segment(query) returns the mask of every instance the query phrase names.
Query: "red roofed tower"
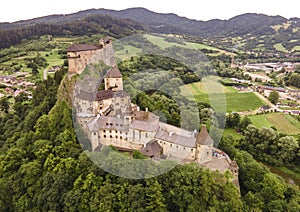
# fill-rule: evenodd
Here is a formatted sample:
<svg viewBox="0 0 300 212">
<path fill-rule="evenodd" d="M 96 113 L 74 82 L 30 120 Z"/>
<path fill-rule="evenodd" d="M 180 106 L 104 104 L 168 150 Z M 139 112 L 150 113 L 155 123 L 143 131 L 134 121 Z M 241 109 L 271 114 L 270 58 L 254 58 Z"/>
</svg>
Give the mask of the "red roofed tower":
<svg viewBox="0 0 300 212">
<path fill-rule="evenodd" d="M 105 90 L 109 90 L 110 89 L 114 91 L 119 91 L 123 90 L 123 86 L 122 75 L 117 66 L 113 66 L 107 73 L 104 78 L 105 84 Z"/>
</svg>

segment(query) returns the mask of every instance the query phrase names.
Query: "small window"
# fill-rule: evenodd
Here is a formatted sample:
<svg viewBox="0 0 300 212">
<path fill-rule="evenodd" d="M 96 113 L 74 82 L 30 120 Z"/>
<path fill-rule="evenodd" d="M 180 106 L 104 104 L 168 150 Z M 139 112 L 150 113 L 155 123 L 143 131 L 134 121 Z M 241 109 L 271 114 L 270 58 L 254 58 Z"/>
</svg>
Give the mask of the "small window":
<svg viewBox="0 0 300 212">
<path fill-rule="evenodd" d="M 193 152 L 193 149 L 191 149 L 191 152 Z"/>
<path fill-rule="evenodd" d="M 103 130 L 104 134 L 106 131 L 107 130 Z"/>
<path fill-rule="evenodd" d="M 116 126 L 119 126 L 118 122 L 117 124 L 116 122 Z"/>
<path fill-rule="evenodd" d="M 118 138 L 117 134 L 115 137 Z"/>
<path fill-rule="evenodd" d="M 104 138 L 106 138 L 106 135 L 104 135 Z"/>
<path fill-rule="evenodd" d="M 94 132 L 94 135 L 96 135 L 96 132 Z"/>
<path fill-rule="evenodd" d="M 113 138 L 111 134 L 110 137 L 111 138 Z"/>
<path fill-rule="evenodd" d="M 111 133 L 112 133 L 112 130 L 108 131 Z"/>
<path fill-rule="evenodd" d="M 120 136 L 121 141 L 122 140 L 122 136 Z"/>
</svg>

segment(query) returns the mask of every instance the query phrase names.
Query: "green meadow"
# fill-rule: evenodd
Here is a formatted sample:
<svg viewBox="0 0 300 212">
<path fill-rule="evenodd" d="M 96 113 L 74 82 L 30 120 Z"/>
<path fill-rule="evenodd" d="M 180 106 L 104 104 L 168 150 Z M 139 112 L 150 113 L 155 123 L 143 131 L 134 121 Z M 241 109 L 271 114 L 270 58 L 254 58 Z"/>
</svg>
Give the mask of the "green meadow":
<svg viewBox="0 0 300 212">
<path fill-rule="evenodd" d="M 257 97 L 254 93 L 248 92 L 239 92 L 235 89 L 230 86 L 224 86 L 220 83 L 218 83 L 218 77 L 210 76 L 212 77 L 207 77 L 203 78 L 202 82 L 193 83 L 181 86 L 181 94 L 186 97 L 190 99 L 194 99 L 199 102 L 209 103 L 214 107 L 226 107 L 226 112 L 232 112 L 247 111 L 254 110 L 265 104 L 262 100 Z"/>
<path fill-rule="evenodd" d="M 267 114 L 262 114 L 253 116 L 249 116 L 250 120 L 251 120 L 253 125 L 259 128 L 265 127 L 270 128 L 270 127 L 274 127 L 280 132 L 288 134 L 296 134 L 300 133 L 300 123 L 295 116 L 283 114 L 281 113 L 271 113 Z"/>
</svg>

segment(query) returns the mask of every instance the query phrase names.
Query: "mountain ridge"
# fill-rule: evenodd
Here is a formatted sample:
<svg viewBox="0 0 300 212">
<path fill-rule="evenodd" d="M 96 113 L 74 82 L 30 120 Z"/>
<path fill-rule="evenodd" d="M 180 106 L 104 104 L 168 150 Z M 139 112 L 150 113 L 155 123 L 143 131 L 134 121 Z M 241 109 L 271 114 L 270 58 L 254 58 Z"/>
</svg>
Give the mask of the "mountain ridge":
<svg viewBox="0 0 300 212">
<path fill-rule="evenodd" d="M 9 23 L 0 23 L 0 32 L 9 30 L 22 28 L 39 24 L 54 24 L 58 25 L 62 24 L 79 22 L 84 19 L 91 16 L 106 16 L 122 20 L 131 20 L 144 26 L 144 31 L 152 33 L 171 34 L 178 34 L 187 37 L 192 37 L 202 43 L 205 39 L 209 40 L 221 47 L 229 47 L 235 45 L 236 38 L 241 45 L 246 46 L 245 51 L 260 48 L 261 44 L 266 44 L 264 50 L 271 51 L 276 50 L 274 45 L 281 43 L 289 52 L 296 48 L 297 50 L 300 45 L 300 18 L 292 18 L 288 19 L 279 15 L 275 16 L 271 16 L 259 13 L 246 13 L 238 15 L 226 20 L 217 19 L 213 19 L 206 21 L 197 20 L 179 16 L 173 13 L 162 13 L 154 12 L 145 8 L 138 7 L 121 10 L 114 10 L 101 8 L 84 10 L 74 13 L 62 15 L 53 15 Z M 252 38 L 264 37 L 261 40 Z M 297 40 L 297 42 L 289 42 L 292 40 Z M 229 41 L 221 40 L 229 38 Z M 101 23 L 98 24 L 101 28 Z"/>
</svg>

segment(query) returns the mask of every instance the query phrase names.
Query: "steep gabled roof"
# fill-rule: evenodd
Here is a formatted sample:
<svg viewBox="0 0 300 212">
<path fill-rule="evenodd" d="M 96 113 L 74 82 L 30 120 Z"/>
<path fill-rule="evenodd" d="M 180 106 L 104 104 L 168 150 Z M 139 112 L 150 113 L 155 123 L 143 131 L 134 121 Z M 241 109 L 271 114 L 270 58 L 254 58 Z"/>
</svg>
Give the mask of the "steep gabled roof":
<svg viewBox="0 0 300 212">
<path fill-rule="evenodd" d="M 113 98 L 114 94 L 112 90 L 100 90 L 102 91 L 98 91 L 95 98 L 96 101 L 101 101 L 107 99 Z"/>
<path fill-rule="evenodd" d="M 157 139 L 158 139 L 172 143 L 187 147 L 192 148 L 196 147 L 195 146 L 195 138 L 191 137 L 188 137 L 176 134 L 176 133 L 169 132 L 165 130 L 159 129 L 156 134 L 155 137 Z"/>
<path fill-rule="evenodd" d="M 214 143 L 213 139 L 209 136 L 206 126 L 204 126 L 206 125 L 202 126 L 200 133 L 197 136 L 196 143 L 202 145 L 212 145 Z"/>
<path fill-rule="evenodd" d="M 146 146 L 141 149 L 141 153 L 146 156 L 151 157 L 159 157 L 162 153 L 163 148 L 159 145 L 157 140 L 154 140 L 150 141 L 150 142 L 146 144 Z"/>
<path fill-rule="evenodd" d="M 96 44 L 72 44 L 72 45 L 68 47 L 66 51 L 69 52 L 87 51 L 90 50 L 96 50 L 101 48 L 101 46 Z"/>
<path fill-rule="evenodd" d="M 105 77 L 106 78 L 121 78 L 122 76 L 122 75 L 117 66 L 113 66 L 107 73 Z"/>
</svg>

